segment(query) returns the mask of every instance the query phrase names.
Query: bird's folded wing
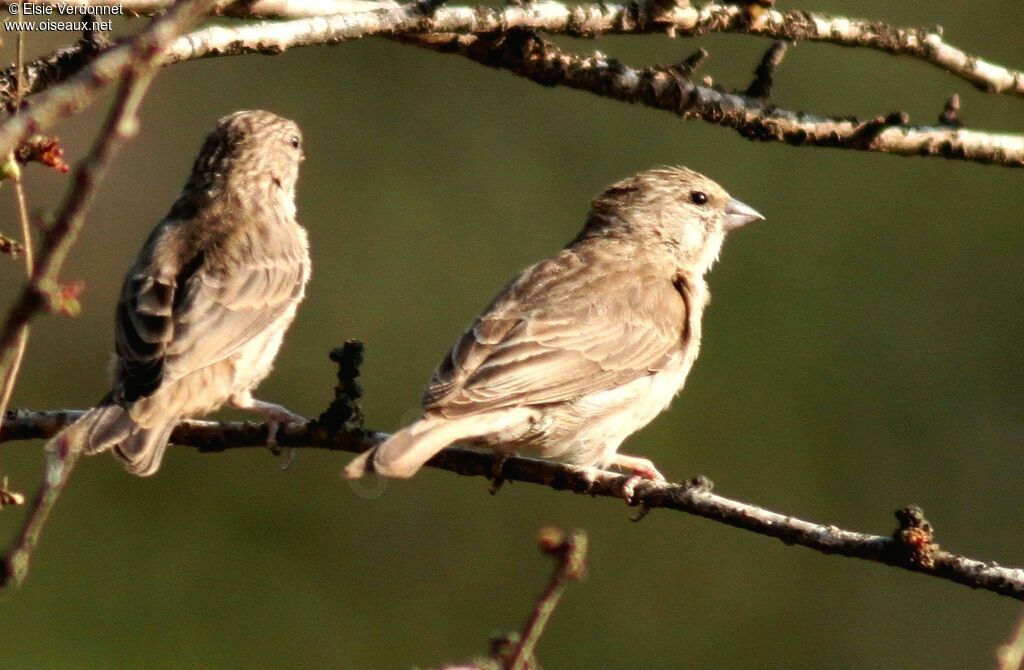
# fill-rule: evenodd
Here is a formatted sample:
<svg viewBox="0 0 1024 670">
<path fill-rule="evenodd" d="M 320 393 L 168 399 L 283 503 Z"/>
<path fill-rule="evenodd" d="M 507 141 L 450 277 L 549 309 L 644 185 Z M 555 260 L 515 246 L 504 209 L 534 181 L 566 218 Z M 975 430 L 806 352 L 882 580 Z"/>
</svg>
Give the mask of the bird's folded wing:
<svg viewBox="0 0 1024 670">
<path fill-rule="evenodd" d="M 134 400 L 151 394 L 163 384 L 230 357 L 255 336 L 276 321 L 301 297 L 307 269 L 301 259 L 288 257 L 250 259 L 231 268 L 230 272 L 212 270 L 202 257 L 177 270 L 160 261 L 162 254 L 150 252 L 142 254 L 126 279 L 116 319 L 116 351 L 121 360 L 121 381 L 125 400 Z M 153 244 L 172 243 L 158 235 L 154 236 Z"/>
<path fill-rule="evenodd" d="M 589 394 L 607 390 L 659 370 L 682 354 L 687 304 L 671 281 L 632 272 L 582 272 L 557 266 L 537 276 L 540 265 L 509 286 L 459 340 L 436 372 L 424 396 L 424 410 L 437 410 L 448 416 L 459 416 L 498 408 L 570 401 Z"/>
</svg>

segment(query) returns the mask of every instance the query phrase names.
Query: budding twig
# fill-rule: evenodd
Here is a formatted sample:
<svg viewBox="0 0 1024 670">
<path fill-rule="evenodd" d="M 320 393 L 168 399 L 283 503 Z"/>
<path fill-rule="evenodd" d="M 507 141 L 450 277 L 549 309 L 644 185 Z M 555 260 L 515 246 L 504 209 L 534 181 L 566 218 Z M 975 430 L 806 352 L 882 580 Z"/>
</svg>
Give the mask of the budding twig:
<svg viewBox="0 0 1024 670">
<path fill-rule="evenodd" d="M 547 527 L 540 530 L 539 545 L 542 552 L 552 557 L 556 564 L 552 577 L 546 589 L 539 598 L 532 614 L 522 630 L 515 653 L 509 666 L 510 670 L 524 670 L 535 665 L 534 651 L 548 621 L 558 604 L 566 585 L 571 581 L 578 581 L 585 576 L 588 539 L 586 533 L 579 529 L 567 534 L 558 528 Z"/>
</svg>

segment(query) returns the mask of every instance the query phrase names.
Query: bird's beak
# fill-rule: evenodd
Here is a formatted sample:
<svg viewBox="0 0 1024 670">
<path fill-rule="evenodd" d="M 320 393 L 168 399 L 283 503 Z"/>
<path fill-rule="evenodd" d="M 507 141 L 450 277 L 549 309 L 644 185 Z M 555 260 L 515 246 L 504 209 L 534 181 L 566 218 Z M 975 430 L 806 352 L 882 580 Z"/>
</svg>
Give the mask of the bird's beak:
<svg viewBox="0 0 1024 670">
<path fill-rule="evenodd" d="M 764 220 L 765 217 L 751 207 L 735 199 L 730 199 L 725 207 L 724 230 L 730 231 L 758 220 Z"/>
</svg>

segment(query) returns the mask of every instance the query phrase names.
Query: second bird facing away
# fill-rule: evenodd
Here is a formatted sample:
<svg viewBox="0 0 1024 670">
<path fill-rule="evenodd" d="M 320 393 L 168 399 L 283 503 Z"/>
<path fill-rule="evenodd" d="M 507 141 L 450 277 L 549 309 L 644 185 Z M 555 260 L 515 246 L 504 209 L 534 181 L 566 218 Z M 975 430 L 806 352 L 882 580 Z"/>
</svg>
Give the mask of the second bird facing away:
<svg viewBox="0 0 1024 670">
<path fill-rule="evenodd" d="M 643 478 L 663 479 L 650 460 L 617 453 L 622 442 L 662 412 L 682 386 L 700 348 L 702 314 L 709 298 L 704 276 L 718 256 L 727 232 L 763 217 L 708 178 L 685 168 L 666 168 L 647 171 L 616 183 L 594 200 L 584 230 L 555 256 L 527 269 L 500 292 L 441 362 L 423 396 L 423 417 L 378 446 L 356 457 L 345 470 L 346 477 L 357 478 L 369 470 L 390 477 L 410 478 L 431 457 L 453 443 L 491 447 L 505 454 L 526 451 L 588 467 L 618 466 Z"/>
<path fill-rule="evenodd" d="M 266 111 L 242 111 L 222 118 L 207 137 L 181 195 L 151 235 L 125 278 L 116 314 L 116 352 L 112 367 L 112 392 L 70 429 L 70 440 L 79 440 L 88 454 L 112 449 L 128 471 L 141 476 L 153 475 L 159 467 L 171 432 L 180 419 L 212 412 L 225 404 L 266 413 L 273 423 L 302 419 L 282 407 L 253 399 L 250 392 L 270 373 L 275 357 L 304 293 L 310 272 L 307 236 L 296 220 L 295 191 L 299 165 L 303 157 L 298 125 Z"/>
</svg>

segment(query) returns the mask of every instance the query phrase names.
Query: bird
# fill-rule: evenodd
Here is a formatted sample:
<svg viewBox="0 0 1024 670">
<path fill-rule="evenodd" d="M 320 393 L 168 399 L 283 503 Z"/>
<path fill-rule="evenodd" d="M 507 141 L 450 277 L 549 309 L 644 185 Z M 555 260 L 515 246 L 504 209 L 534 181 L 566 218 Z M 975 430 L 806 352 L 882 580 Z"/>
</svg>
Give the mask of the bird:
<svg viewBox="0 0 1024 670">
<path fill-rule="evenodd" d="M 163 220 L 154 228 L 124 279 L 115 314 L 115 351 L 111 365 L 111 390 L 100 403 L 69 428 L 65 439 L 90 455 L 111 450 L 131 474 L 150 477 L 159 469 L 171 432 L 180 419 L 208 414 L 224 405 L 260 412 L 269 418 L 268 441 L 274 442 L 278 424 L 305 419 L 280 405 L 254 399 L 251 392 L 271 371 L 273 362 L 304 295 L 311 270 L 307 233 L 296 221 L 295 194 L 300 162 L 305 158 L 298 124 L 267 111 L 247 110 L 224 116 L 206 137 L 187 183 Z"/>
<path fill-rule="evenodd" d="M 764 217 L 751 207 L 731 197 L 718 183 L 686 167 L 663 167 L 645 171 L 615 183 L 593 200 L 583 230 L 555 256 L 529 267 L 500 291 L 441 361 L 422 397 L 423 417 L 352 460 L 342 474 L 355 479 L 370 471 L 389 477 L 410 478 L 436 453 L 454 443 L 494 449 L 500 459 L 522 451 L 580 466 L 593 477 L 597 468 L 617 467 L 632 474 L 626 484 L 665 479 L 650 459 L 617 453 L 623 441 L 663 412 L 683 385 L 700 348 L 702 315 L 710 297 L 704 276 L 717 259 L 727 233 Z"/>
</svg>

